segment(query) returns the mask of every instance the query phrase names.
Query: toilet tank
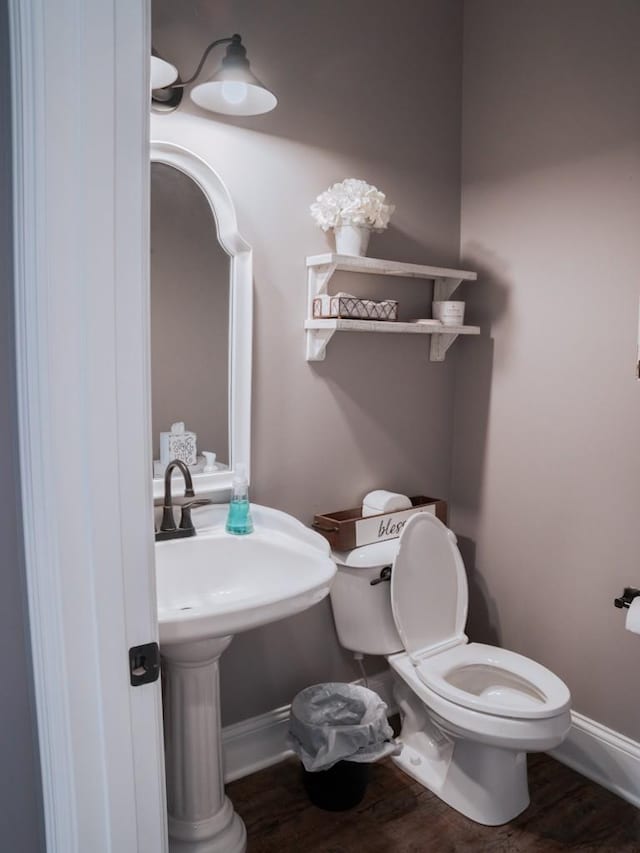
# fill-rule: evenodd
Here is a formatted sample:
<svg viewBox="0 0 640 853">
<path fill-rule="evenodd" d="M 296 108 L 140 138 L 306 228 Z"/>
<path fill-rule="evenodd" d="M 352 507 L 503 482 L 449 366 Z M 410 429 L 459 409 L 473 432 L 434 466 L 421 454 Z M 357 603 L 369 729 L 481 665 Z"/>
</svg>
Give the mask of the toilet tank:
<svg viewBox="0 0 640 853">
<path fill-rule="evenodd" d="M 376 655 L 389 655 L 403 650 L 403 645 L 396 628 L 392 612 L 389 581 L 384 581 L 371 586 L 371 581 L 379 578 L 383 569 L 391 566 L 396 556 L 399 539 L 393 539 L 360 547 L 347 552 L 334 551 L 332 555 L 338 570 L 331 588 L 330 596 L 337 633 L 341 646 L 352 651 Z"/>
</svg>

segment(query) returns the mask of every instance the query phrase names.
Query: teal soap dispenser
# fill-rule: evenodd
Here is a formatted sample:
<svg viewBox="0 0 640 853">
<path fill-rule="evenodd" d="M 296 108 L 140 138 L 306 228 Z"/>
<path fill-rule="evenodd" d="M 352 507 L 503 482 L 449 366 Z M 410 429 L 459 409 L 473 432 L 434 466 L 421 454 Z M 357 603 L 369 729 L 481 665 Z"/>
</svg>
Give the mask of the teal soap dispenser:
<svg viewBox="0 0 640 853">
<path fill-rule="evenodd" d="M 239 464 L 235 473 L 232 484 L 232 491 L 227 519 L 225 528 L 227 532 L 236 535 L 245 535 L 253 532 L 253 525 L 250 511 L 250 507 L 248 491 L 248 484 L 245 466 Z"/>
</svg>

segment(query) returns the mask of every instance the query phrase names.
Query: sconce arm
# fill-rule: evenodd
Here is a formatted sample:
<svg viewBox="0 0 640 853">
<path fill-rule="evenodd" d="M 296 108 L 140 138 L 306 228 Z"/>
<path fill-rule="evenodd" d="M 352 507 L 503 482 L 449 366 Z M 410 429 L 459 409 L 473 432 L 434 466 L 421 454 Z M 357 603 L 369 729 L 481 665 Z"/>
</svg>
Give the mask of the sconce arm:
<svg viewBox="0 0 640 853">
<path fill-rule="evenodd" d="M 194 73 L 186 80 L 173 83 L 169 88 L 171 89 L 178 88 L 183 88 L 195 80 L 199 75 L 209 55 L 214 48 L 220 45 L 231 43 L 237 36 L 229 37 L 218 39 L 209 44 L 205 50 L 201 59 Z"/>
</svg>

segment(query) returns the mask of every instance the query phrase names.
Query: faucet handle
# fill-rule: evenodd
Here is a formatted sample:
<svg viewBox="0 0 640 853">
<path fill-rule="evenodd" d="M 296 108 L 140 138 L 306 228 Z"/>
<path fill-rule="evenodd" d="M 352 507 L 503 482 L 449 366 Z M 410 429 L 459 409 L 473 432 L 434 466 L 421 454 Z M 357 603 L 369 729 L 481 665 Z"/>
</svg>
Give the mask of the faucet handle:
<svg viewBox="0 0 640 853">
<path fill-rule="evenodd" d="M 182 504 L 181 509 L 180 529 L 187 529 L 192 530 L 194 527 L 191 515 L 191 510 L 198 507 L 213 504 L 212 500 L 205 498 L 199 498 L 191 501 L 185 504 Z"/>
</svg>

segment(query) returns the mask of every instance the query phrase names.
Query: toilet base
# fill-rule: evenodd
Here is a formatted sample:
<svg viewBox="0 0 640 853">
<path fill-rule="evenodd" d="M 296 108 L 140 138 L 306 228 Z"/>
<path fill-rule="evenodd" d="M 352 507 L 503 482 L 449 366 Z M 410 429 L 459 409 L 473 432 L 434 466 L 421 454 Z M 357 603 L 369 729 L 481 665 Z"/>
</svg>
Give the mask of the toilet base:
<svg viewBox="0 0 640 853">
<path fill-rule="evenodd" d="M 396 689 L 396 697 L 402 714 L 403 724 L 399 739 L 403 745 L 401 754 L 392 758 L 397 766 L 453 808 L 478 823 L 491 826 L 501 825 L 513 819 L 529 806 L 526 753 L 493 746 L 462 738 L 450 737 L 440 730 L 429 717 L 422 702 L 407 689 Z"/>
</svg>

